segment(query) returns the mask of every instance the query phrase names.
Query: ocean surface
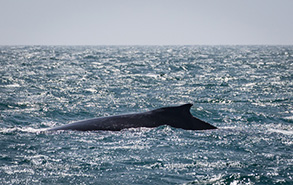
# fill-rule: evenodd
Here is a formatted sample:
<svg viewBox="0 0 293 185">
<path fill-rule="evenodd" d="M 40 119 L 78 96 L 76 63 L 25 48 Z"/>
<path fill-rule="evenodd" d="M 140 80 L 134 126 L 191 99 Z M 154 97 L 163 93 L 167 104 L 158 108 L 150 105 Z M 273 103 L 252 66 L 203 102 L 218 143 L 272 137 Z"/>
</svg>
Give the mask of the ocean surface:
<svg viewBox="0 0 293 185">
<path fill-rule="evenodd" d="M 0 184 L 185 184 L 293 184 L 293 46 L 0 46 Z M 216 130 L 200 131 L 191 131 L 164 126 L 149 128 L 126 129 L 121 131 L 101 131 L 81 132 L 77 131 L 45 132 L 46 129 L 79 120 L 126 113 L 141 112 L 167 106 L 184 104 L 193 103 L 191 114 L 220 128 Z"/>
</svg>

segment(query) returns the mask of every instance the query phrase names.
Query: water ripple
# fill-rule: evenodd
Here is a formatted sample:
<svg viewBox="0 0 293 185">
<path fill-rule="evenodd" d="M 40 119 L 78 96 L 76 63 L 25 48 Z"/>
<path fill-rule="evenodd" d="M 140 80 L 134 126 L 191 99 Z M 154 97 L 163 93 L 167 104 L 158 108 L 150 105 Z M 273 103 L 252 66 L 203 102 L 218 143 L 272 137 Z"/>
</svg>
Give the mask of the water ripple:
<svg viewBox="0 0 293 185">
<path fill-rule="evenodd" d="M 292 142 L 292 98 L 293 46 L 74 46 L 0 46 L 0 98 L 0 181 L 5 184 L 119 184 L 291 184 L 293 179 Z M 47 128 L 78 120 L 124 113 L 143 111 L 164 106 L 175 105 L 188 102 L 195 103 L 191 110 L 192 114 L 219 127 L 213 131 L 188 131 L 169 127 L 126 129 L 119 132 L 98 131 L 94 132 L 64 132 L 48 133 L 43 131 Z"/>
</svg>

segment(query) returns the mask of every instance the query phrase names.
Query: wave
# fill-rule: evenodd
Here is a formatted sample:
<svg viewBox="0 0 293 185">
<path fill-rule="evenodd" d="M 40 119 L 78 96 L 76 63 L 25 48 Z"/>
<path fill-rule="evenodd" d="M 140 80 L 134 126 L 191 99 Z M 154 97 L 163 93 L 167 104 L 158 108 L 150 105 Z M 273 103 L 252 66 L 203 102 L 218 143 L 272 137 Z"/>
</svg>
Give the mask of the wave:
<svg viewBox="0 0 293 185">
<path fill-rule="evenodd" d="M 271 132 L 280 133 L 286 135 L 293 135 L 293 130 L 288 130 L 274 129 L 270 129 L 267 131 Z"/>
<path fill-rule="evenodd" d="M 32 133 L 39 133 L 43 132 L 47 130 L 47 128 L 41 128 L 37 129 L 32 127 L 14 127 L 12 128 L 0 128 L 0 133 L 4 134 L 17 132 Z"/>
</svg>

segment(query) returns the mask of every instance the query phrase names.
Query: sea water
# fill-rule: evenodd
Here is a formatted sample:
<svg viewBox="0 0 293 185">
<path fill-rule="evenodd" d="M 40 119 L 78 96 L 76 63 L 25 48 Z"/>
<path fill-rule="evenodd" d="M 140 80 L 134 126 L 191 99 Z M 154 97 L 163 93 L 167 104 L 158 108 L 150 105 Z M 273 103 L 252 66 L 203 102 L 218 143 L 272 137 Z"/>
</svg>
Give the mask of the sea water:
<svg viewBox="0 0 293 185">
<path fill-rule="evenodd" d="M 0 46 L 0 184 L 233 184 L 293 184 L 293 46 Z M 94 131 L 88 132 L 70 131 L 50 133 L 43 131 L 49 128 L 85 119 L 126 113 L 141 112 L 166 106 L 179 105 L 185 103 L 193 103 L 191 110 L 192 115 L 220 128 L 216 130 L 200 131 L 193 131 L 163 126 L 155 128 L 145 128 L 127 129 L 120 131 Z"/>
</svg>

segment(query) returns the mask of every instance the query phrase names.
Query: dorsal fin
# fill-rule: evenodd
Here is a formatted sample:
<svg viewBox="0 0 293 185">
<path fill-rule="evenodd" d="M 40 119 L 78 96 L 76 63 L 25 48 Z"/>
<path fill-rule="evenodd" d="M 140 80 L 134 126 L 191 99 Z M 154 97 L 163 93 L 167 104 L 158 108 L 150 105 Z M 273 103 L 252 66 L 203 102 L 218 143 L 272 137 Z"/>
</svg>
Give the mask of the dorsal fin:
<svg viewBox="0 0 293 185">
<path fill-rule="evenodd" d="M 191 108 L 193 104 L 189 103 L 188 104 L 184 104 L 173 108 L 177 109 L 177 111 L 185 114 L 188 113 L 186 114 L 190 114 L 190 108 Z"/>
<path fill-rule="evenodd" d="M 190 109 L 193 105 L 194 104 L 188 103 L 186 104 L 184 104 L 177 107 L 178 108 L 180 109 L 189 111 Z"/>
<path fill-rule="evenodd" d="M 165 107 L 155 110 L 156 111 L 160 111 L 158 112 L 165 111 L 177 113 L 186 114 L 190 114 L 190 108 L 191 108 L 193 104 L 189 103 L 188 104 L 184 104 L 179 106 Z"/>
</svg>

